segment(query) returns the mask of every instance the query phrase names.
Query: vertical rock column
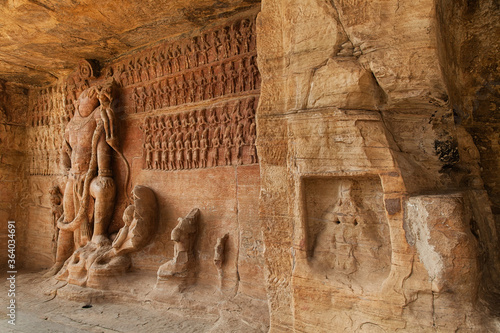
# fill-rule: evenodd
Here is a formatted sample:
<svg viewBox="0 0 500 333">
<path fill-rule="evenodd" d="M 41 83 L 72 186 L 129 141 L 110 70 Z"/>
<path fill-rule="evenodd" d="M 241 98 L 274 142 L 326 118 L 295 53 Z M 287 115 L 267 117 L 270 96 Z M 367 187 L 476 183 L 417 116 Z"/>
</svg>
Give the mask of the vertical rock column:
<svg viewBox="0 0 500 333">
<path fill-rule="evenodd" d="M 6 268 L 7 262 L 7 244 L 8 236 L 7 227 L 8 221 L 16 221 L 16 265 L 17 269 L 22 260 L 22 253 L 23 227 L 26 223 L 26 216 L 24 213 L 25 205 L 27 202 L 25 190 L 26 183 L 25 154 L 25 130 L 24 117 L 26 113 L 28 104 L 27 90 L 20 86 L 14 85 L 4 82 L 0 82 L 0 268 Z"/>
<path fill-rule="evenodd" d="M 482 208 L 466 191 L 467 178 L 477 179 L 478 167 L 476 148 L 462 128 L 455 123 L 438 55 L 435 3 L 431 0 L 403 3 L 399 1 L 335 0 L 329 1 L 303 0 L 264 1 L 258 20 L 258 64 L 262 77 L 261 94 L 257 116 L 257 141 L 261 170 L 260 214 L 265 244 L 266 275 L 272 332 L 326 332 L 337 326 L 340 330 L 373 332 L 403 329 L 474 329 L 481 325 L 472 306 L 477 276 L 477 250 L 473 233 L 465 222 Z M 439 282 L 463 274 L 469 275 L 451 286 Z M 443 240 L 437 231 L 447 214 L 450 222 L 445 225 Z M 455 251 L 455 243 L 466 238 L 468 245 Z M 414 237 L 427 237 L 426 228 L 430 228 L 427 243 L 417 242 Z M 439 212 L 440 203 L 449 203 L 449 209 Z M 380 258 L 380 268 L 372 264 L 373 258 Z M 471 286 L 466 293 L 460 292 L 467 284 Z M 453 268 L 453 263 L 470 268 Z M 480 177 L 474 186 L 481 189 Z M 437 258 L 425 256 L 427 250 Z M 390 262 L 388 273 L 384 262 Z"/>
</svg>

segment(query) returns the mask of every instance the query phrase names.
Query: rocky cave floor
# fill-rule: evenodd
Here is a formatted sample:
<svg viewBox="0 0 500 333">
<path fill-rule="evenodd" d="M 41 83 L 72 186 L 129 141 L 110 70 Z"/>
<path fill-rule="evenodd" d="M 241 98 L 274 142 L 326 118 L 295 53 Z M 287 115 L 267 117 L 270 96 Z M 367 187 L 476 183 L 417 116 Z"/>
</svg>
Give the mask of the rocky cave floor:
<svg viewBox="0 0 500 333">
<path fill-rule="evenodd" d="M 183 333 L 193 332 L 267 332 L 267 325 L 256 325 L 234 315 L 235 303 L 231 310 L 227 303 L 222 301 L 217 308 L 192 310 L 188 312 L 184 309 L 157 302 L 146 297 L 134 299 L 133 294 L 142 292 L 131 288 L 128 296 L 121 297 L 116 293 L 104 295 L 90 296 L 78 287 L 61 292 L 68 288 L 65 282 L 58 281 L 53 278 L 43 278 L 43 272 L 19 272 L 16 276 L 16 317 L 15 326 L 8 323 L 6 308 L 10 300 L 8 296 L 9 285 L 6 281 L 0 298 L 3 310 L 2 319 L 0 323 L 0 332 L 34 332 L 38 333 L 47 332 L 69 332 L 73 333 L 90 332 L 175 332 Z M 3 280 L 7 281 L 4 273 Z M 149 284 L 143 283 L 144 287 Z"/>
</svg>

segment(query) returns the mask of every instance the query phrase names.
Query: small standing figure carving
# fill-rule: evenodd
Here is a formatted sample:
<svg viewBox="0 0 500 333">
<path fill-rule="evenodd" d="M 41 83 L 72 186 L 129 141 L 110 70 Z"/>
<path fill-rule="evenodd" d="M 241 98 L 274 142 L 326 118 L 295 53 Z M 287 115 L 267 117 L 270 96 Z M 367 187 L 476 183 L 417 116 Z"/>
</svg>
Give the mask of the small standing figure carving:
<svg viewBox="0 0 500 333">
<path fill-rule="evenodd" d="M 217 127 L 215 131 L 214 135 L 212 139 L 212 146 L 213 150 L 212 161 L 212 166 L 217 166 L 218 164 L 219 155 L 220 139 L 220 127 Z"/>
<path fill-rule="evenodd" d="M 58 233 L 57 222 L 63 213 L 63 203 L 62 205 L 63 196 L 58 186 L 54 186 L 49 189 L 51 207 L 51 211 L 52 215 L 54 232 L 52 239 L 52 249 L 53 257 L 56 258 L 57 247 L 58 237 Z"/>
<path fill-rule="evenodd" d="M 228 125 L 228 127 L 226 127 L 225 132 L 223 138 L 223 145 L 225 148 L 224 152 L 224 156 L 225 164 L 227 165 L 231 165 L 232 161 L 231 156 L 231 152 L 233 144 L 231 138 L 231 129 Z"/>
<path fill-rule="evenodd" d="M 208 128 L 207 128 L 202 132 L 202 137 L 200 141 L 200 165 L 202 168 L 206 168 L 207 166 L 208 145 Z"/>
<path fill-rule="evenodd" d="M 148 169 L 152 169 L 153 167 L 153 154 L 154 148 L 151 141 L 152 141 L 152 135 L 149 135 L 146 140 L 144 147 L 146 151 L 146 168 Z"/>
</svg>

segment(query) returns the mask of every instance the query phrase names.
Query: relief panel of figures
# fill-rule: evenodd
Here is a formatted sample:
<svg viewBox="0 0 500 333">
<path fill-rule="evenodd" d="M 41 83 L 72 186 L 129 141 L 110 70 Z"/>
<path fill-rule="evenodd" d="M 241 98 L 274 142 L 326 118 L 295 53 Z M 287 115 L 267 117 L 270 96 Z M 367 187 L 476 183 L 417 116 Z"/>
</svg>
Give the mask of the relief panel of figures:
<svg viewBox="0 0 500 333">
<path fill-rule="evenodd" d="M 126 58 L 106 69 L 106 75 L 114 77 L 123 88 L 126 104 L 125 113 L 137 113 L 206 100 L 239 93 L 253 91 L 260 89 L 260 75 L 256 64 L 255 31 L 255 18 L 241 20 L 230 25 L 206 31 L 197 36 L 177 41 L 173 43 L 165 43 L 130 57 Z"/>
<path fill-rule="evenodd" d="M 28 130 L 29 171 L 31 175 L 53 175 L 59 173 L 59 158 L 62 142 L 62 135 L 66 124 L 72 115 L 73 108 L 66 107 L 67 103 L 74 104 L 66 99 L 68 95 L 67 90 L 72 89 L 64 85 L 55 85 L 40 90 L 32 96 L 27 120 Z"/>
<path fill-rule="evenodd" d="M 212 167 L 228 165 L 253 164 L 258 162 L 255 143 L 256 135 L 255 113 L 258 101 L 257 97 L 249 97 L 245 99 L 221 103 L 208 108 L 203 108 L 179 113 L 146 117 L 141 128 L 144 134 L 144 143 L 145 169 L 166 170 L 179 170 Z"/>
</svg>

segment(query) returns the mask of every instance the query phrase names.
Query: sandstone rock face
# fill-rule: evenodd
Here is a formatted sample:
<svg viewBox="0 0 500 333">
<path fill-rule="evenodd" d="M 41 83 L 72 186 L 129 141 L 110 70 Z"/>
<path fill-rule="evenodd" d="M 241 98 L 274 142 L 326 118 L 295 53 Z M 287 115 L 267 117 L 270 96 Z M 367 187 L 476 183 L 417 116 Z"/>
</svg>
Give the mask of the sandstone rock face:
<svg viewBox="0 0 500 333">
<path fill-rule="evenodd" d="M 220 319 L 211 332 L 251 326 L 256 331 L 283 332 L 414 332 L 499 331 L 500 259 L 498 184 L 498 6 L 492 1 L 472 2 L 437 0 L 402 1 L 362 0 L 265 0 L 259 1 L 211 1 L 132 4 L 117 2 L 76 4 L 12 1 L 0 9 L 12 27 L 0 36 L 7 49 L 0 64 L 0 77 L 12 81 L 0 84 L 0 217 L 19 220 L 20 263 L 32 269 L 64 266 L 57 277 L 70 283 L 57 291 L 60 297 L 150 301 L 197 314 L 217 315 Z M 137 188 L 153 193 L 156 199 L 142 206 Z M 106 205 L 93 194 L 108 188 Z M 37 24 L 16 24 L 23 16 L 25 21 L 36 18 Z M 74 224 L 78 217 L 87 222 L 65 233 Z M 29 55 L 33 65 L 13 70 L 25 63 Z M 75 198 L 75 207 L 68 204 L 68 194 Z M 32 83 L 40 86 L 21 86 L 17 83 Z"/>
<path fill-rule="evenodd" d="M 35 198 L 35 193 L 32 197 L 28 193 L 28 184 L 25 154 L 26 143 L 25 138 L 26 131 L 24 125 L 25 112 L 28 102 L 28 90 L 24 87 L 0 80 L 0 195 L 0 215 L 1 219 L 0 228 L 0 245 L 5 251 L 0 256 L 1 263 L 0 267 L 7 269 L 8 251 L 8 239 L 14 240 L 8 237 L 8 221 L 16 221 L 16 233 L 14 238 L 21 244 L 25 241 L 26 230 L 23 226 L 23 222 L 26 222 L 26 210 L 30 204 L 40 204 L 39 198 Z M 22 247 L 17 246 L 16 251 L 17 260 L 21 256 L 26 255 Z M 45 228 L 41 226 L 39 230 Z"/>
<path fill-rule="evenodd" d="M 402 4 L 396 1 L 285 1 L 263 1 L 259 17 L 258 50 L 259 69 L 263 79 L 257 116 L 259 133 L 257 146 L 261 163 L 261 191 L 260 214 L 264 230 L 266 273 L 271 311 L 271 331 L 332 331 L 333 326 L 347 331 L 366 332 L 405 330 L 412 331 L 494 329 L 480 317 L 489 311 L 477 304 L 478 289 L 495 294 L 494 284 L 478 276 L 478 271 L 497 272 L 498 250 L 498 239 L 491 209 L 480 202 L 486 193 L 480 179 L 479 156 L 470 136 L 455 120 L 448 102 L 448 78 L 444 79 L 438 58 L 442 55 L 434 1 L 421 1 Z M 481 264 L 487 258 L 491 258 L 491 264 Z M 498 306 L 490 303 L 490 310 Z"/>
</svg>

